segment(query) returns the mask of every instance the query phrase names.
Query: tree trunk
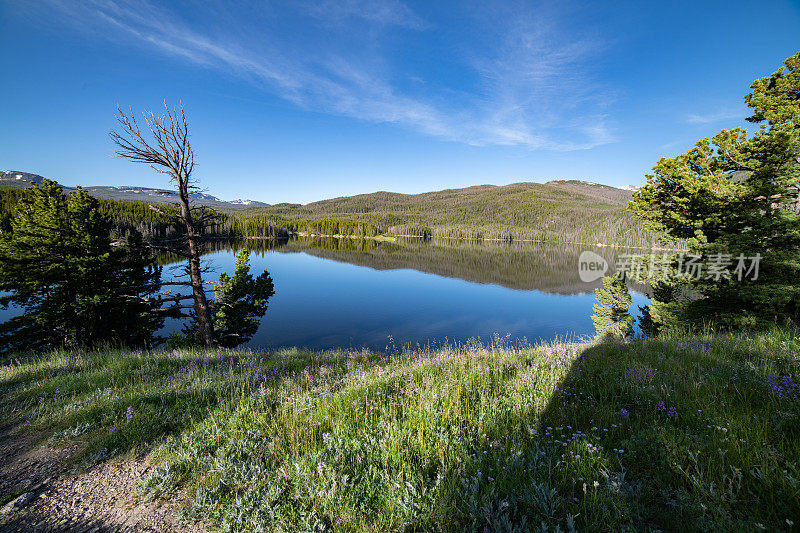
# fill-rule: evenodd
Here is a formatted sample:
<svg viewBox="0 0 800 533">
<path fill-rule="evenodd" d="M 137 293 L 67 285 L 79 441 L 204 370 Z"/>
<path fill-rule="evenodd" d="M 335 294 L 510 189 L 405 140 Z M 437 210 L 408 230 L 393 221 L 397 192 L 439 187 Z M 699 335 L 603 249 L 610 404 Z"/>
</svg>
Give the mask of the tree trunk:
<svg viewBox="0 0 800 533">
<path fill-rule="evenodd" d="M 213 330 L 210 318 L 209 308 L 201 274 L 200 261 L 200 252 L 198 244 L 198 240 L 191 214 L 187 187 L 179 181 L 179 194 L 181 205 L 181 212 L 187 232 L 189 271 L 190 283 L 193 293 L 195 318 L 199 336 L 204 346 L 210 346 L 214 344 Z"/>
</svg>

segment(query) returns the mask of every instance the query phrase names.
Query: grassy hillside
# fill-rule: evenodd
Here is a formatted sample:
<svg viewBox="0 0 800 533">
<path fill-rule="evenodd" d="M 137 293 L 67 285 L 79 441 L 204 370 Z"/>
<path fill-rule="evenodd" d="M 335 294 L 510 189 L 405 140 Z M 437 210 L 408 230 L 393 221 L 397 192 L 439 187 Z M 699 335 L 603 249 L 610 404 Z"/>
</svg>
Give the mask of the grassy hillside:
<svg viewBox="0 0 800 533">
<path fill-rule="evenodd" d="M 800 514 L 800 368 L 798 331 L 780 330 L 754 337 L 711 335 L 696 339 L 664 338 L 621 345 L 457 346 L 436 351 L 389 354 L 288 350 L 270 354 L 222 351 L 202 352 L 57 352 L 6 360 L 0 372 L 0 416 L 5 424 L 51 436 L 51 442 L 80 445 L 86 465 L 119 454 L 149 452 L 161 465 L 141 486 L 141 497 L 162 497 L 186 487 L 190 495 L 181 515 L 188 520 L 201 519 L 223 530 L 405 531 L 409 530 L 482 531 L 569 530 L 641 530 L 789 531 Z"/>
<path fill-rule="evenodd" d="M 652 244 L 653 236 L 624 211 L 631 192 L 606 186 L 576 181 L 556 181 L 544 184 L 520 183 L 503 186 L 484 185 L 412 195 L 383 192 L 331 199 L 303 205 L 283 204 L 246 210 L 242 216 L 304 220 L 343 219 L 369 222 L 391 235 L 420 235 L 428 231 L 433 237 L 454 238 L 525 239 L 540 241 L 591 243 L 612 243 L 645 246 Z"/>
</svg>

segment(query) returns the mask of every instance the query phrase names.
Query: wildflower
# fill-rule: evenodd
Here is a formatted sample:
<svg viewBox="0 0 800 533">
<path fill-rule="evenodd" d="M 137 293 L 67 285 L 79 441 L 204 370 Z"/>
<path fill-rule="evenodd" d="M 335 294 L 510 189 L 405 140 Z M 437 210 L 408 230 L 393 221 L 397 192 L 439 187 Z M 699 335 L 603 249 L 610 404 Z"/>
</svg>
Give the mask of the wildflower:
<svg viewBox="0 0 800 533">
<path fill-rule="evenodd" d="M 629 413 L 628 412 L 625 408 L 622 408 L 620 411 L 620 416 L 623 418 L 628 418 Z"/>
<path fill-rule="evenodd" d="M 327 443 L 330 439 L 330 433 L 323 433 L 322 437 L 323 441 Z"/>
<path fill-rule="evenodd" d="M 266 395 L 267 391 L 267 390 L 262 384 L 258 390 L 258 392 L 259 396 L 263 397 Z"/>
<path fill-rule="evenodd" d="M 325 468 L 325 463 L 323 462 L 318 462 L 317 469 L 318 474 L 321 476 L 322 476 Z"/>
<path fill-rule="evenodd" d="M 677 411 L 675 407 L 674 406 L 669 408 L 668 416 L 673 417 L 671 418 L 676 418 L 677 414 Z"/>
<path fill-rule="evenodd" d="M 659 411 L 663 411 L 666 409 L 664 401 L 659 401 L 657 407 L 657 408 Z"/>
<path fill-rule="evenodd" d="M 783 376 L 779 377 L 772 373 L 767 376 L 767 381 L 774 394 L 776 394 L 781 400 L 785 395 L 792 396 L 796 396 L 797 394 L 798 385 L 793 380 L 790 376 Z"/>
<path fill-rule="evenodd" d="M 129 406 L 126 411 L 126 417 L 128 422 L 130 422 L 134 415 L 134 410 L 132 406 Z"/>
<path fill-rule="evenodd" d="M 508 508 L 509 506 L 509 502 L 506 500 L 504 500 L 501 505 L 502 505 L 503 508 Z"/>
</svg>

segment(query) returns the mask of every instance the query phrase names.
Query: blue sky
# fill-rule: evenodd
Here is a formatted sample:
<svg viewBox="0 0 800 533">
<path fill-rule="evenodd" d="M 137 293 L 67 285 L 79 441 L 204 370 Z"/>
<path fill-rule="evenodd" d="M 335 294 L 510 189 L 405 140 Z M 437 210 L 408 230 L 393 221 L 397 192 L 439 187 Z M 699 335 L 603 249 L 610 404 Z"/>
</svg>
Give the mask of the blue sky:
<svg viewBox="0 0 800 533">
<path fill-rule="evenodd" d="M 381 190 L 412 193 L 479 184 L 575 178 L 614 185 L 639 184 L 658 158 L 683 152 L 698 139 L 741 124 L 748 111 L 741 100 L 752 80 L 776 70 L 785 58 L 800 50 L 800 5 L 795 2 L 407 2 L 384 0 L 216 2 L 93 0 L 0 0 L 0 168 L 34 172 L 66 184 L 169 186 L 164 178 L 147 167 L 116 159 L 107 132 L 113 127 L 116 105 L 139 111 L 182 100 L 187 110 L 197 162 L 194 175 L 209 192 L 224 199 L 247 198 L 270 202 L 301 202 Z"/>
</svg>

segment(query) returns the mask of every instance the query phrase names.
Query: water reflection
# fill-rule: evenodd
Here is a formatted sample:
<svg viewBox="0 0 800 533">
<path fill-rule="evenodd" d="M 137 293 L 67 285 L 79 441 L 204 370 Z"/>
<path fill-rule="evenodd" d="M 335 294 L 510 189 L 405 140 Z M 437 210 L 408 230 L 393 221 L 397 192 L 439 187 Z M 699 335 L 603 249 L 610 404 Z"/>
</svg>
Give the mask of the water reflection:
<svg viewBox="0 0 800 533">
<path fill-rule="evenodd" d="M 577 270 L 578 257 L 585 247 L 536 244 L 492 244 L 467 242 L 409 240 L 394 242 L 368 240 L 321 238 L 283 241 L 257 240 L 238 242 L 215 241 L 208 244 L 207 265 L 215 271 L 232 271 L 235 252 L 245 246 L 251 250 L 251 272 L 258 273 L 266 267 L 275 281 L 276 291 L 264 321 L 249 345 L 256 347 L 307 346 L 311 348 L 366 347 L 382 350 L 403 345 L 436 345 L 446 341 L 463 342 L 475 337 L 487 341 L 497 334 L 511 342 L 593 334 L 590 317 L 595 289 L 601 282 L 582 283 Z M 617 251 L 607 248 L 593 249 L 613 266 Z M 647 301 L 643 294 L 634 287 L 634 312 Z M 162 258 L 166 264 L 178 258 Z M 173 323 L 167 330 L 179 329 Z"/>
<path fill-rule="evenodd" d="M 558 294 L 579 294 L 591 292 L 602 285 L 600 280 L 589 283 L 581 282 L 577 268 L 579 254 L 585 250 L 591 250 L 604 258 L 610 265 L 614 264 L 618 253 L 639 253 L 634 251 L 600 247 L 572 246 L 537 243 L 497 243 L 484 241 L 401 239 L 390 241 L 325 237 L 321 238 L 301 238 L 288 240 L 250 239 L 243 241 L 212 241 L 206 244 L 207 253 L 226 251 L 235 252 L 245 247 L 260 256 L 270 252 L 287 253 L 300 253 L 379 270 L 393 270 L 410 269 L 482 284 L 494 284 L 517 290 L 535 290 Z M 643 291 L 644 287 L 632 285 L 633 290 Z M 170 257 L 167 262 L 180 261 L 179 257 Z"/>
</svg>

